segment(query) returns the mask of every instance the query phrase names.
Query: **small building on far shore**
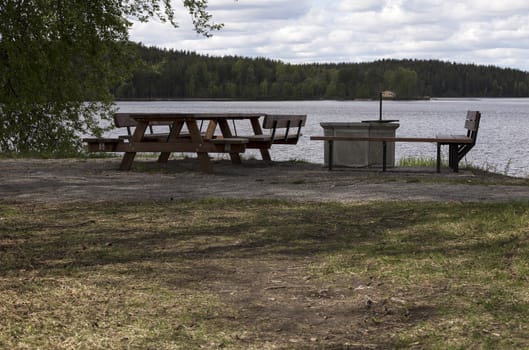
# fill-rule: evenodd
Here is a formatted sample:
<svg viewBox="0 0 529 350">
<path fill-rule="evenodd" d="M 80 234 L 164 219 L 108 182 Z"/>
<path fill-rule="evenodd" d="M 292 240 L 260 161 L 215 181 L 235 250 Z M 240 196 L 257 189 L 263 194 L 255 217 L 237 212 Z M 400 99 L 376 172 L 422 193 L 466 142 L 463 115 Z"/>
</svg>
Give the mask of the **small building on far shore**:
<svg viewBox="0 0 529 350">
<path fill-rule="evenodd" d="M 382 98 L 389 99 L 395 98 L 396 96 L 396 95 L 393 91 L 387 90 L 381 92 L 382 96 Z"/>
</svg>

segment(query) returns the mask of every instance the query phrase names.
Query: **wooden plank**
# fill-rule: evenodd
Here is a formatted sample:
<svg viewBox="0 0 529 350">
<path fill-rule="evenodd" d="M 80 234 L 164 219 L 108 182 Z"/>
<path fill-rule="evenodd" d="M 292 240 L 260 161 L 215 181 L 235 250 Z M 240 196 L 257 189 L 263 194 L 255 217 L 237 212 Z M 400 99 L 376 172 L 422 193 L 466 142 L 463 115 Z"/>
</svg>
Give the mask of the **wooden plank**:
<svg viewBox="0 0 529 350">
<path fill-rule="evenodd" d="M 415 137 L 364 137 L 342 136 L 311 136 L 310 139 L 317 141 L 369 141 L 392 142 L 421 142 L 444 143 L 473 143 L 472 139 L 467 137 L 463 138 L 437 138 Z"/>
<path fill-rule="evenodd" d="M 183 128 L 184 123 L 181 121 L 174 121 L 171 128 L 169 134 L 166 139 L 167 142 L 175 142 L 178 138 L 183 137 L 187 138 L 190 137 L 189 134 L 182 135 L 181 131 Z M 166 163 L 168 161 L 171 152 L 161 152 L 158 158 L 158 162 L 162 163 Z"/>
<path fill-rule="evenodd" d="M 164 125 L 163 123 L 172 123 L 175 119 L 186 120 L 209 120 L 214 119 L 218 120 L 223 119 L 241 119 L 259 118 L 265 114 L 249 113 L 117 113 L 114 115 L 125 115 L 137 121 L 144 120 L 148 120 L 151 124 L 156 125 L 157 122 L 164 122 L 160 125 Z"/>
<path fill-rule="evenodd" d="M 143 137 L 148 124 L 147 122 L 139 122 L 136 127 L 134 133 L 132 137 L 131 142 L 139 142 L 141 141 Z M 131 167 L 136 154 L 135 152 L 126 152 L 123 157 L 122 161 L 120 165 L 120 170 L 130 170 Z M 118 148 L 123 144 L 121 144 L 116 148 Z"/>
<path fill-rule="evenodd" d="M 208 141 L 214 144 L 246 144 L 249 142 L 248 138 L 236 137 L 229 137 L 231 138 L 212 139 Z"/>
<path fill-rule="evenodd" d="M 194 143 L 190 142 L 184 143 L 177 143 L 175 142 L 167 143 L 142 142 L 133 144 L 127 143 L 116 144 L 115 152 L 135 152 L 133 153 L 142 152 L 151 152 L 149 153 L 167 152 L 171 153 L 173 152 L 196 153 L 200 152 L 203 153 L 230 153 L 225 151 L 224 144 L 216 144 L 206 141 L 204 143 L 198 146 Z M 236 143 L 232 143 L 230 152 L 243 153 L 246 148 L 246 144 Z"/>
<path fill-rule="evenodd" d="M 135 127 L 138 122 L 134 117 L 138 115 L 148 116 L 152 114 L 143 113 L 141 114 L 133 113 L 114 113 L 114 122 L 117 127 Z M 150 125 L 169 125 L 173 124 L 173 120 L 169 120 L 163 119 L 165 120 L 154 120 L 150 121 Z"/>
<path fill-rule="evenodd" d="M 87 150 L 90 152 L 115 152 L 118 144 L 123 143 L 123 140 L 118 138 L 86 138 L 82 140 L 87 143 Z"/>
<path fill-rule="evenodd" d="M 257 148 L 260 150 L 261 156 L 264 161 L 270 162 L 271 160 L 271 156 L 268 149 L 270 148 L 271 144 L 272 143 L 267 143 L 263 146 L 262 142 L 256 146 L 251 148 Z M 261 137 L 263 136 L 263 132 L 260 124 L 258 118 L 252 118 L 251 121 L 252 128 L 254 133 L 255 137 Z M 271 138 L 269 135 L 268 137 L 271 142 Z"/>
<path fill-rule="evenodd" d="M 465 128 L 468 130 L 473 131 L 477 131 L 479 127 L 480 113 L 476 111 L 468 111 L 467 113 L 467 117 L 465 123 Z"/>
<path fill-rule="evenodd" d="M 266 115 L 263 122 L 263 128 L 267 129 L 271 129 L 275 127 L 278 128 L 284 128 L 288 127 L 292 128 L 296 128 L 299 126 L 305 126 L 306 119 L 306 115 Z"/>
<path fill-rule="evenodd" d="M 228 121 L 225 119 L 221 119 L 217 121 L 222 133 L 223 138 L 226 139 L 232 139 L 232 134 L 228 124 Z M 233 151 L 231 147 L 232 143 L 224 143 L 225 147 L 224 149 L 229 152 L 230 156 L 230 158 L 234 164 L 240 164 L 243 162 L 242 161 L 238 152 Z M 246 139 L 244 143 L 248 143 L 248 140 Z"/>
<path fill-rule="evenodd" d="M 117 113 L 115 114 L 114 115 L 114 124 L 118 127 L 136 127 L 137 123 L 133 118 L 131 118 L 129 114 Z"/>
<path fill-rule="evenodd" d="M 214 135 L 217 126 L 217 122 L 214 120 L 210 120 L 208 124 L 206 132 L 204 137 L 206 138 L 204 139 L 212 139 Z"/>
<path fill-rule="evenodd" d="M 186 120 L 186 125 L 191 137 L 192 143 L 195 145 L 198 159 L 200 163 L 201 170 L 207 173 L 212 173 L 213 171 L 212 166 L 209 160 L 209 156 L 207 152 L 203 148 L 204 141 L 202 138 L 200 131 L 196 122 L 196 120 Z"/>
</svg>

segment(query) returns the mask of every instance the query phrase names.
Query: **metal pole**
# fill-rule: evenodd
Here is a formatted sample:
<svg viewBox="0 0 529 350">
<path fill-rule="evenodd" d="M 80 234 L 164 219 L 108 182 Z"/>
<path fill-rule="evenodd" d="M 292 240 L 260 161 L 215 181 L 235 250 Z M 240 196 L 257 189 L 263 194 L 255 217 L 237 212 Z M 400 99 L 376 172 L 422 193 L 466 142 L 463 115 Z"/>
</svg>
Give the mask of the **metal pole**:
<svg viewBox="0 0 529 350">
<path fill-rule="evenodd" d="M 328 170 L 331 171 L 333 166 L 333 156 L 334 141 L 330 140 L 329 139 L 328 144 L 329 149 L 328 152 L 329 156 L 328 163 Z"/>
<path fill-rule="evenodd" d="M 386 171 L 387 153 L 387 142 L 385 141 L 382 142 L 383 150 L 382 171 L 384 172 Z"/>
<path fill-rule="evenodd" d="M 382 99 L 383 101 L 382 95 L 383 95 L 381 91 L 379 94 L 379 121 L 382 121 Z"/>
</svg>

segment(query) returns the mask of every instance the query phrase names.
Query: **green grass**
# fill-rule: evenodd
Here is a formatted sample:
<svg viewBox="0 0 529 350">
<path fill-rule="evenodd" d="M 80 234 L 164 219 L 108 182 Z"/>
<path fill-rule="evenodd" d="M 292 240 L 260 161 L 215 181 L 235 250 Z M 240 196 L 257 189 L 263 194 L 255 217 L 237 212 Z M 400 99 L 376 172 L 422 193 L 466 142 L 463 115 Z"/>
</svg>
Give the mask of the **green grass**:
<svg viewBox="0 0 529 350">
<path fill-rule="evenodd" d="M 529 203 L 487 204 L 393 203 L 350 204 L 214 199 L 164 203 L 135 203 L 109 202 L 89 204 L 0 204 L 0 348 L 175 349 L 344 348 L 369 344 L 380 348 L 487 349 L 519 349 L 529 346 Z"/>
<path fill-rule="evenodd" d="M 435 168 L 436 166 L 436 159 L 428 157 L 402 157 L 404 158 L 400 158 L 397 162 L 397 166 L 402 167 L 430 167 Z M 441 166 L 446 166 L 446 164 L 442 163 Z"/>
</svg>

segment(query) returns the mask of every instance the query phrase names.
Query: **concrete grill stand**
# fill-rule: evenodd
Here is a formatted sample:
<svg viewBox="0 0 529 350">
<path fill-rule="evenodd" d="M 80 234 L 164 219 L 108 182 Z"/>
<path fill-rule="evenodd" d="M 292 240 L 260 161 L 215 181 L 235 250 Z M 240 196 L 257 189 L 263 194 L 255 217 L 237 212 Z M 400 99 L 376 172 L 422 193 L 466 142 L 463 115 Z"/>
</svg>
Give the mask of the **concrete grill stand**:
<svg viewBox="0 0 529 350">
<path fill-rule="evenodd" d="M 354 167 L 382 167 L 382 142 L 370 141 L 346 141 L 342 142 L 333 142 L 333 150 L 331 151 L 327 142 L 324 145 L 324 156 L 325 166 L 328 166 L 329 158 L 332 152 L 333 166 Z M 383 121 L 374 120 L 370 121 L 356 122 L 325 122 L 320 124 L 324 131 L 324 136 L 341 136 L 364 137 L 395 137 L 396 130 L 400 125 L 394 121 L 386 120 Z M 391 142 L 387 142 L 387 167 L 394 167 L 395 161 L 395 145 Z"/>
<path fill-rule="evenodd" d="M 324 156 L 325 167 L 329 165 L 329 157 L 332 157 L 332 164 L 336 166 L 353 167 L 382 167 L 383 151 L 383 143 L 374 141 L 349 141 L 347 142 L 334 142 L 330 143 L 334 149 L 329 149 L 329 143 L 325 143 Z M 324 130 L 324 136 L 374 137 L 395 137 L 397 128 L 399 127 L 398 120 L 382 120 L 382 103 L 384 98 L 394 98 L 395 94 L 390 91 L 383 91 L 379 93 L 379 120 L 367 120 L 360 122 L 332 122 L 320 124 Z M 392 141 L 386 144 L 386 166 L 390 167 L 394 167 L 395 161 L 395 146 Z"/>
</svg>

